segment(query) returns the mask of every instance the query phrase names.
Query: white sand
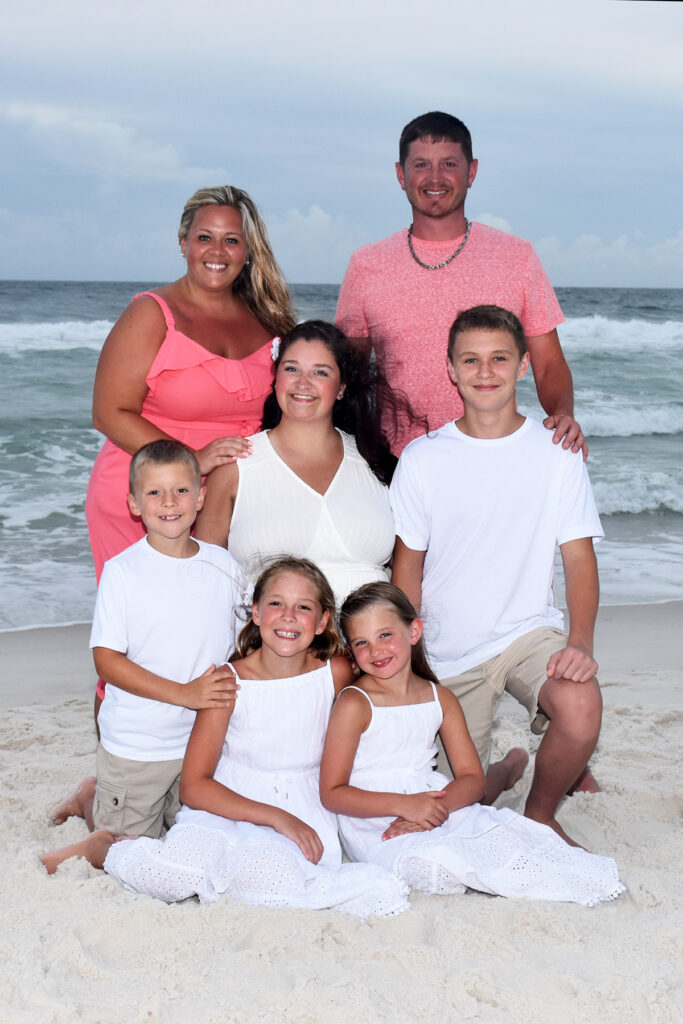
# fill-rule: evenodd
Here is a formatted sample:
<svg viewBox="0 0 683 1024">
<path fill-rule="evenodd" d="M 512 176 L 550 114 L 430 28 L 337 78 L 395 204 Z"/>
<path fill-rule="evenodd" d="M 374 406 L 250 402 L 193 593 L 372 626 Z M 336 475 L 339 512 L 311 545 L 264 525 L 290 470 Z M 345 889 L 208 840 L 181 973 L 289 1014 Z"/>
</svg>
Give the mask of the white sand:
<svg viewBox="0 0 683 1024">
<path fill-rule="evenodd" d="M 683 1017 L 681 923 L 683 919 L 681 813 L 683 604 L 602 609 L 597 649 L 605 698 L 604 730 L 592 765 L 605 791 L 566 800 L 559 816 L 564 826 L 590 849 L 614 856 L 630 892 L 615 902 L 588 909 L 573 905 L 508 901 L 478 894 L 456 897 L 412 896 L 413 910 L 397 918 L 363 922 L 331 912 L 255 910 L 231 903 L 166 905 L 129 894 L 109 877 L 74 859 L 49 878 L 38 860 L 39 853 L 84 837 L 85 823 L 73 819 L 58 829 L 48 825 L 48 810 L 94 767 L 91 671 L 85 626 L 0 634 L 3 786 L 0 805 L 3 890 L 0 1022 L 169 1022 L 187 1024 L 347 1024 L 351 1022 L 494 1022 L 498 1024 L 678 1024 Z M 495 737 L 497 749 L 530 744 L 523 717 L 515 703 L 505 702 Z M 508 804 L 520 808 L 524 793 L 523 783 Z"/>
</svg>

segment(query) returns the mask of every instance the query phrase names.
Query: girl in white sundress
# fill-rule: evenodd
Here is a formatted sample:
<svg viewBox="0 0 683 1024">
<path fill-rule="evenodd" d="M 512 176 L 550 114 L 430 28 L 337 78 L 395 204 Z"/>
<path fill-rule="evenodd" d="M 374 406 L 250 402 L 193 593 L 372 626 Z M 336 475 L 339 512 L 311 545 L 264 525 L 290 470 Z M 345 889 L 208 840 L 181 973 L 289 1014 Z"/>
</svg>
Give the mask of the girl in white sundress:
<svg viewBox="0 0 683 1024">
<path fill-rule="evenodd" d="M 334 619 L 334 598 L 324 575 L 307 559 L 281 558 L 262 573 L 254 592 L 251 618 L 239 636 L 237 658 L 232 663 L 240 688 L 235 702 L 224 708 L 199 710 L 188 744 L 181 777 L 180 792 L 184 805 L 164 840 L 144 838 L 116 843 L 109 850 L 103 868 L 134 892 L 148 894 L 170 903 L 197 895 L 201 901 L 214 901 L 225 896 L 253 905 L 338 909 L 360 915 L 395 913 L 406 908 L 406 886 L 390 872 L 372 865 L 342 864 L 335 817 L 322 807 L 319 796 L 319 766 L 329 714 L 336 693 L 352 678 L 349 662 L 338 654 L 341 646 Z"/>
<path fill-rule="evenodd" d="M 480 805 L 485 789 L 484 775 L 456 696 L 439 685 L 424 655 L 421 623 L 405 594 L 390 583 L 376 582 L 359 588 L 348 597 L 341 611 L 341 627 L 362 676 L 340 694 L 330 719 L 321 768 L 321 795 L 324 806 L 338 814 L 343 845 L 351 858 L 393 869 L 411 888 L 428 893 L 460 893 L 469 888 L 503 896 L 567 901 L 590 905 L 617 897 L 623 890 L 614 861 L 566 844 L 553 829 L 507 810 Z M 454 774 L 454 782 L 435 771 L 438 731 Z"/>
</svg>

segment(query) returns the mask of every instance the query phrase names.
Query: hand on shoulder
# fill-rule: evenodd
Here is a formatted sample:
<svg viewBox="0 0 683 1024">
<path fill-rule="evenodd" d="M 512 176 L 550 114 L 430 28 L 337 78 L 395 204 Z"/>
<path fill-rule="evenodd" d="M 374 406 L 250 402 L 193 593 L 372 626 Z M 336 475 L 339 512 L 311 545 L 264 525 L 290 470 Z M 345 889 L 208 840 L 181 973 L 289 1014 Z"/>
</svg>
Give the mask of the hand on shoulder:
<svg viewBox="0 0 683 1024">
<path fill-rule="evenodd" d="M 584 461 L 588 458 L 588 444 L 578 422 L 569 414 L 558 413 L 547 417 L 543 421 L 543 425 L 548 429 L 554 431 L 553 438 L 553 443 L 562 445 L 565 450 L 571 449 L 574 453 L 582 452 Z"/>
</svg>

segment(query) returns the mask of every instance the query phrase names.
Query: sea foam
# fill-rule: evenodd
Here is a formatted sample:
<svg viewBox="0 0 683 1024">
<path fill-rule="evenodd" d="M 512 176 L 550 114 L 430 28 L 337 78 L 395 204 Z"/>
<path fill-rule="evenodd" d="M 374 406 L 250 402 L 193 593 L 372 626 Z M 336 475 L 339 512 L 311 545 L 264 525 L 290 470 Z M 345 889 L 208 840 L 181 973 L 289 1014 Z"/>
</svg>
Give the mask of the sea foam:
<svg viewBox="0 0 683 1024">
<path fill-rule="evenodd" d="M 50 353 L 75 349 L 87 349 L 98 352 L 113 325 L 110 321 L 99 320 L 88 322 L 78 321 L 0 324 L 0 354 L 16 358 L 31 352 L 42 351 Z"/>
</svg>

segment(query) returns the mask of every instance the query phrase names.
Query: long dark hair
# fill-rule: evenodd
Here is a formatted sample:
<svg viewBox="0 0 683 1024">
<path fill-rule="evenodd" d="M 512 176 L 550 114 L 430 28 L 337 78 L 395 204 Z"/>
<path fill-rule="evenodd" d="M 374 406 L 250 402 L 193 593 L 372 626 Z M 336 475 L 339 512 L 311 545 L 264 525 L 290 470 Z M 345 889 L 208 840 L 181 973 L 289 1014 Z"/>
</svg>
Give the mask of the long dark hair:
<svg viewBox="0 0 683 1024">
<path fill-rule="evenodd" d="M 394 584 L 382 580 L 361 586 L 353 591 L 343 603 L 340 614 L 340 628 L 348 642 L 349 637 L 348 628 L 350 619 L 368 608 L 379 605 L 388 606 L 407 627 L 418 617 L 412 604 L 405 594 Z M 439 681 L 428 662 L 422 637 L 411 648 L 411 669 L 415 675 L 438 684 Z"/>
<path fill-rule="evenodd" d="M 275 577 L 284 572 L 292 572 L 300 574 L 310 581 L 316 589 L 323 612 L 328 611 L 328 621 L 322 633 L 315 636 L 310 649 L 311 653 L 321 661 L 328 661 L 331 657 L 344 653 L 344 648 L 337 626 L 334 594 L 326 577 L 314 563 L 304 558 L 286 557 L 275 560 L 262 571 L 257 580 L 254 589 L 252 604 L 258 604 L 267 586 Z M 242 658 L 262 647 L 262 640 L 260 630 L 250 615 L 237 640 L 236 655 Z"/>
<path fill-rule="evenodd" d="M 339 369 L 341 380 L 345 387 L 342 397 L 333 406 L 333 425 L 354 437 L 360 454 L 366 460 L 375 476 L 384 484 L 390 483 L 397 461 L 391 451 L 385 428 L 388 424 L 393 434 L 397 434 L 399 421 L 408 418 L 412 424 L 416 418 L 406 397 L 390 388 L 380 367 L 359 344 L 352 341 L 335 325 L 321 320 L 310 320 L 298 325 L 282 338 L 275 364 L 275 374 L 290 345 L 300 340 L 322 342 L 332 355 Z M 265 400 L 262 429 L 271 429 L 279 424 L 282 414 L 273 384 L 272 392 Z"/>
</svg>

